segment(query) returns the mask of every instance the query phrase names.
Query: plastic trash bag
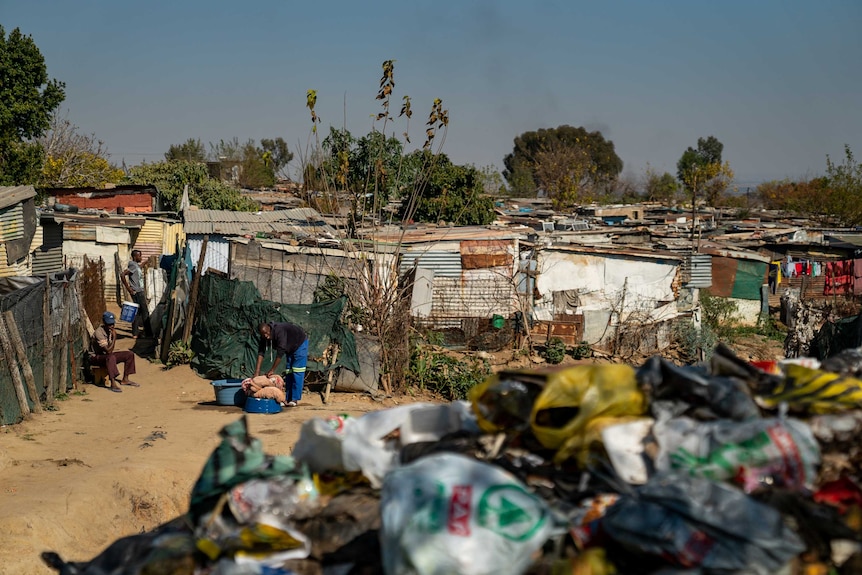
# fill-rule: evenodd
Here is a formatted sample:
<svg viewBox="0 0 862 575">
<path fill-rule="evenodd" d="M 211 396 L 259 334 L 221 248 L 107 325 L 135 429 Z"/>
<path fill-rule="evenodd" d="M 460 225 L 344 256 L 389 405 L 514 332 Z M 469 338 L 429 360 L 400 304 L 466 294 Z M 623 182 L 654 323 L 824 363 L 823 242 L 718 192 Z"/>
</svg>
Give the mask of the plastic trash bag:
<svg viewBox="0 0 862 575">
<path fill-rule="evenodd" d="M 384 569 L 387 575 L 510 574 L 522 573 L 533 561 L 533 554 L 540 549 L 553 530 L 551 515 L 546 503 L 528 491 L 524 485 L 512 475 L 496 467 L 456 454 L 434 454 L 394 470 L 386 476 L 381 493 L 381 509 L 382 525 L 380 536 Z"/>
<path fill-rule="evenodd" d="M 817 414 L 832 413 L 862 408 L 862 380 L 821 370 L 812 369 L 799 365 L 786 365 L 785 370 L 785 380 L 770 394 L 759 398 L 763 405 L 773 409 L 786 402 L 792 411 Z"/>
<path fill-rule="evenodd" d="M 559 464 L 573 456 L 584 458 L 592 442 L 600 440 L 600 432 L 604 426 L 617 422 L 619 417 L 643 415 L 646 405 L 645 399 L 637 385 L 634 371 L 630 366 L 621 365 L 580 365 L 547 373 L 545 385 L 532 406 L 530 423 L 532 433 L 545 448 L 556 450 L 554 461 Z"/>
<path fill-rule="evenodd" d="M 468 395 L 479 426 L 484 431 L 490 433 L 505 432 L 513 435 L 525 431 L 529 428 L 533 404 L 545 386 L 548 375 L 532 371 L 502 371 L 490 376 L 484 381 L 471 389 Z"/>
<path fill-rule="evenodd" d="M 640 367 L 637 373 L 638 380 L 648 391 L 651 398 L 650 409 L 653 416 L 659 419 L 685 415 L 701 420 L 726 419 L 741 421 L 760 418 L 760 411 L 750 395 L 746 382 L 738 378 L 710 374 L 704 366 L 678 366 L 669 361 L 658 356 L 653 356 Z"/>
<path fill-rule="evenodd" d="M 653 432 L 659 444 L 659 453 L 654 465 L 658 471 L 675 471 L 714 480 L 735 482 L 746 491 L 751 491 L 764 484 L 796 490 L 813 488 L 820 459 L 819 447 L 809 427 L 803 422 L 792 419 L 763 419 L 741 422 L 722 420 L 705 423 L 682 417 L 656 423 Z"/>
<path fill-rule="evenodd" d="M 419 403 L 368 413 L 358 418 L 343 420 L 340 429 L 335 429 L 325 420 L 318 418 L 306 421 L 301 427 L 300 436 L 293 450 L 293 457 L 306 464 L 312 472 L 335 471 L 361 471 L 373 486 L 379 488 L 385 475 L 399 463 L 399 452 L 404 444 L 418 439 L 439 438 L 460 429 L 478 432 L 478 428 L 468 404 L 463 401 L 442 405 Z"/>
<path fill-rule="evenodd" d="M 739 572 L 772 575 L 806 548 L 797 534 L 789 529 L 780 513 L 732 487 L 704 479 L 677 474 L 655 476 L 646 484 L 635 489 L 634 493 L 624 495 L 606 511 L 604 516 L 586 527 L 572 529 L 577 542 L 586 547 L 603 546 L 622 573 L 649 573 L 663 565 L 684 569 L 693 569 L 695 573 L 718 574 Z"/>
</svg>

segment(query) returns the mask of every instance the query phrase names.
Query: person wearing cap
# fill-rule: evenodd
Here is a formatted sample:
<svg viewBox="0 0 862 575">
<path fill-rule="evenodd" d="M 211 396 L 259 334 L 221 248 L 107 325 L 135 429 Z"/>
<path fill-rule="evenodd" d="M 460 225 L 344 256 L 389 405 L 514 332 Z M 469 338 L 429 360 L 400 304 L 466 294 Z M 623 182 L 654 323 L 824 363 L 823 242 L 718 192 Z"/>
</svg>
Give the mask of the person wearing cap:
<svg viewBox="0 0 862 575">
<path fill-rule="evenodd" d="M 114 392 L 122 392 L 117 381 L 119 374 L 118 363 L 124 363 L 124 373 L 119 383 L 126 386 L 139 387 L 137 383 L 130 381 L 129 376 L 136 373 L 135 364 L 135 355 L 130 351 L 115 351 L 116 334 L 115 329 L 115 315 L 107 310 L 102 316 L 103 322 L 94 332 L 91 342 L 91 364 L 107 368 L 111 385 L 109 389 Z"/>
<path fill-rule="evenodd" d="M 275 350 L 276 357 L 266 376 L 271 377 L 278 367 L 283 356 L 286 362 L 285 383 L 286 407 L 295 407 L 301 398 L 307 362 L 309 344 L 307 334 L 300 326 L 287 322 L 260 323 L 258 329 L 260 340 L 254 377 L 259 376 L 267 346 L 270 345 L 270 355 Z"/>
</svg>

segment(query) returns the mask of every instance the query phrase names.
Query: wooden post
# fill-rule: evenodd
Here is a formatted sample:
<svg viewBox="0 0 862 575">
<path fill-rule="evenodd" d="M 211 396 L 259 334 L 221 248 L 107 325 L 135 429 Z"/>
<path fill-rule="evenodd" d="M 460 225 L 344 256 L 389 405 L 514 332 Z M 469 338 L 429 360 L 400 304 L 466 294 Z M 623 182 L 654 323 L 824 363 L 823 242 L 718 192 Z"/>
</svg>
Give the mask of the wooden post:
<svg viewBox="0 0 862 575">
<path fill-rule="evenodd" d="M 17 398 L 22 415 L 26 419 L 31 419 L 31 412 L 28 404 L 26 395 L 10 340 L 9 339 L 3 318 L 0 315 L 0 342 L 12 379 Z"/>
<path fill-rule="evenodd" d="M 336 361 L 339 353 L 339 346 L 333 344 L 333 348 L 331 358 L 328 364 L 329 368 L 327 376 L 327 382 L 325 386 L 323 400 L 323 404 L 328 404 L 332 383 L 334 372 L 332 368 Z"/>
<path fill-rule="evenodd" d="M 43 382 L 45 389 L 46 397 L 46 401 L 49 405 L 53 403 L 55 394 L 54 393 L 55 386 L 54 373 L 54 348 L 53 325 L 51 313 L 51 286 L 50 275 L 48 274 L 45 279 L 45 294 L 43 298 Z"/>
<path fill-rule="evenodd" d="M 182 340 L 185 344 L 189 343 L 191 336 L 192 324 L 194 319 L 201 276 L 203 272 L 203 266 L 207 249 L 208 241 L 208 235 L 205 235 L 203 239 L 200 253 L 190 291 L 189 302 L 184 328 Z"/>
<path fill-rule="evenodd" d="M 13 314 L 10 309 L 3 313 L 7 332 L 10 338 L 20 366 L 23 373 L 26 386 L 34 405 L 33 411 L 37 414 L 42 414 L 42 408 L 39 394 L 36 388 L 34 375 L 30 364 Z"/>
<path fill-rule="evenodd" d="M 69 298 L 68 292 L 69 286 L 68 282 L 62 285 L 63 293 L 63 300 L 62 323 L 60 338 L 61 350 L 58 394 L 65 394 L 68 389 L 68 365 L 69 361 L 68 352 L 69 322 L 70 321 Z"/>
<path fill-rule="evenodd" d="M 162 337 L 160 359 L 165 365 L 168 360 L 172 336 L 173 334 L 173 326 L 175 314 L 177 296 L 176 291 L 176 287 L 175 285 L 171 292 L 171 296 L 168 306 L 168 317 L 166 323 L 165 331 Z"/>
</svg>

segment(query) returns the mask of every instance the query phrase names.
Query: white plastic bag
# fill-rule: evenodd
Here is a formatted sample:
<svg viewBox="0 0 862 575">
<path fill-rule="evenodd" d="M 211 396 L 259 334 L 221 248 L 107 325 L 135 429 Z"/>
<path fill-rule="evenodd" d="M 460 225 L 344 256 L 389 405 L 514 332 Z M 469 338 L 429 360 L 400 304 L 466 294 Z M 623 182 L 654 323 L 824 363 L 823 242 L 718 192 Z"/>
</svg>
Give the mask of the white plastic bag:
<svg viewBox="0 0 862 575">
<path fill-rule="evenodd" d="M 522 573 L 533 561 L 533 555 L 546 541 L 553 529 L 550 511 L 544 501 L 531 493 L 517 478 L 497 467 L 457 454 L 444 453 L 426 456 L 413 463 L 394 470 L 386 476 L 381 493 L 381 542 L 384 569 L 387 575 L 514 574 Z"/>
<path fill-rule="evenodd" d="M 659 444 L 659 454 L 656 461 L 656 469 L 663 471 L 676 470 L 693 476 L 722 481 L 734 481 L 749 492 L 763 482 L 792 489 L 812 489 L 820 459 L 819 447 L 809 427 L 804 422 L 790 418 L 784 419 L 773 418 L 752 420 L 743 422 L 724 420 L 699 422 L 683 416 L 655 424 L 654 434 Z"/>
<path fill-rule="evenodd" d="M 340 429 L 334 429 L 327 420 L 316 418 L 305 422 L 301 428 L 300 437 L 292 453 L 297 460 L 306 463 L 312 472 L 330 471 L 361 471 L 375 488 L 379 488 L 386 473 L 397 466 L 400 447 L 415 441 L 433 441 L 460 429 L 478 431 L 470 406 L 463 401 L 447 404 L 418 403 L 368 413 L 356 419 L 345 419 Z"/>
</svg>

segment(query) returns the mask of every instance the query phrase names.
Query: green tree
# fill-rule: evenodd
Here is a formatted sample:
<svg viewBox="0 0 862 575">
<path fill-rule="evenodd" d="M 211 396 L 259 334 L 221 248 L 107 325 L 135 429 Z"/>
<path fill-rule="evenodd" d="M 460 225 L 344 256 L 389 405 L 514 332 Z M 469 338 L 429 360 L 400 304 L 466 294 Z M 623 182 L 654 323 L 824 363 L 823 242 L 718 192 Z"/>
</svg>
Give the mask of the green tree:
<svg viewBox="0 0 862 575">
<path fill-rule="evenodd" d="M 835 164 L 827 154 L 826 186 L 827 192 L 821 199 L 823 210 L 826 214 L 835 217 L 841 224 L 854 226 L 862 224 L 862 166 L 857 162 L 849 145 L 845 145 L 843 163 Z"/>
<path fill-rule="evenodd" d="M 285 169 L 289 163 L 293 158 L 293 153 L 290 151 L 286 142 L 281 136 L 274 139 L 261 139 L 261 147 L 264 151 L 264 157 L 265 163 L 270 166 L 276 176 L 285 177 L 287 176 Z"/>
<path fill-rule="evenodd" d="M 256 211 L 259 205 L 244 196 L 236 189 L 210 177 L 206 165 L 185 160 L 167 160 L 155 163 L 145 163 L 132 167 L 125 179 L 126 183 L 152 185 L 156 186 L 160 193 L 163 209 L 170 211 L 179 211 L 184 186 L 189 185 L 189 199 L 191 203 L 203 209 L 220 209 L 240 211 Z"/>
<path fill-rule="evenodd" d="M 165 160 L 183 160 L 203 163 L 207 161 L 207 155 L 206 148 L 200 139 L 189 138 L 182 144 L 171 145 L 168 151 L 165 155 Z"/>
<path fill-rule="evenodd" d="M 593 189 L 602 188 L 617 178 L 623 168 L 623 163 L 615 151 L 613 142 L 605 139 L 599 131 L 588 132 L 585 128 L 563 125 L 555 128 L 526 132 L 515 138 L 513 152 L 505 156 L 503 176 L 509 184 L 512 194 L 517 196 L 534 197 L 544 184 L 554 185 L 567 196 L 571 194 L 577 179 L 583 180 L 577 183 L 578 188 L 589 187 Z M 560 175 L 566 169 L 558 163 L 565 159 L 570 159 L 576 163 L 568 175 Z M 549 161 L 557 165 L 552 167 L 543 169 L 542 164 Z M 549 178 L 549 173 L 558 175 Z"/>
<path fill-rule="evenodd" d="M 275 172 L 271 157 L 264 149 L 255 145 L 254 140 L 250 139 L 241 147 L 241 168 L 239 182 L 242 187 L 255 189 L 271 187 L 276 183 Z"/>
<path fill-rule="evenodd" d="M 651 168 L 647 168 L 646 174 L 645 191 L 648 201 L 655 201 L 669 204 L 673 202 L 679 190 L 679 184 L 672 174 L 666 172 L 660 175 Z"/>
<path fill-rule="evenodd" d="M 442 221 L 459 225 L 487 225 L 495 219 L 493 199 L 484 194 L 482 178 L 480 173 L 474 166 L 461 166 L 453 164 L 445 154 L 433 154 L 425 149 L 409 154 L 411 163 L 430 167 L 423 171 L 414 185 L 416 194 L 402 203 L 400 218 L 434 223 Z"/>
<path fill-rule="evenodd" d="M 733 173 L 728 162 L 722 163 L 723 144 L 713 136 L 705 138 L 698 138 L 697 149 L 690 147 L 686 149 L 677 164 L 677 177 L 692 199 L 692 207 L 694 211 L 699 196 L 704 195 L 707 205 L 716 206 L 733 177 Z"/>
<path fill-rule="evenodd" d="M 477 169 L 479 172 L 483 188 L 485 193 L 492 196 L 500 196 L 509 195 L 509 191 L 501 174 L 494 165 L 488 165 Z"/>
<path fill-rule="evenodd" d="M 0 185 L 37 184 L 45 154 L 39 144 L 30 140 L 42 136 L 49 127 L 53 113 L 65 97 L 64 84 L 48 77 L 46 64 L 42 55 L 31 36 L 24 36 L 17 27 L 7 37 L 4 28 L 0 24 Z"/>
<path fill-rule="evenodd" d="M 104 143 L 96 138 L 94 134 L 84 134 L 67 118 L 54 113 L 50 128 L 44 135 L 36 140 L 44 151 L 45 157 L 38 185 L 42 187 L 102 187 L 106 184 L 119 182 L 124 175 L 123 171 L 108 161 L 110 156 Z"/>
</svg>

